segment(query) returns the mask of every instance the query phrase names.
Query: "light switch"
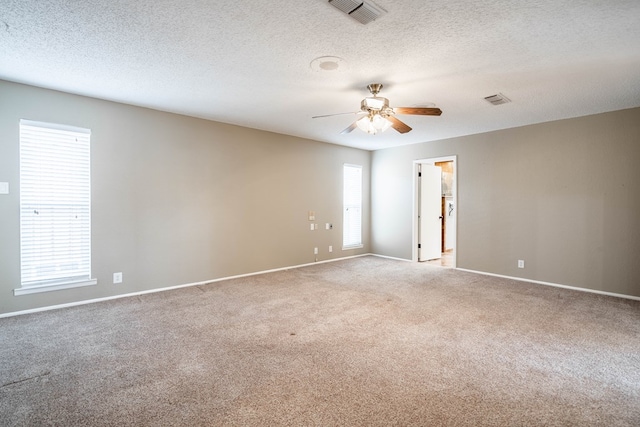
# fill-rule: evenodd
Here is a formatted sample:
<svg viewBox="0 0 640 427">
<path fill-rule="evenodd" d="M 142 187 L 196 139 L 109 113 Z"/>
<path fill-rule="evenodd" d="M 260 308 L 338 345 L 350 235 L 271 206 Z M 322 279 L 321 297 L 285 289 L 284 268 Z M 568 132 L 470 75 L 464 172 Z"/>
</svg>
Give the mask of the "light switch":
<svg viewBox="0 0 640 427">
<path fill-rule="evenodd" d="M 9 183 L 7 182 L 0 182 L 0 194 L 9 194 Z"/>
</svg>

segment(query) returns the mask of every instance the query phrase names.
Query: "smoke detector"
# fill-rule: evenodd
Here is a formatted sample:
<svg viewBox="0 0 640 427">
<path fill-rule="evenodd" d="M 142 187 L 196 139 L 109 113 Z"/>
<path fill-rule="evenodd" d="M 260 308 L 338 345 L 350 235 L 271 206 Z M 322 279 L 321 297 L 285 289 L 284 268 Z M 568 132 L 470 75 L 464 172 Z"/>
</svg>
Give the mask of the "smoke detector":
<svg viewBox="0 0 640 427">
<path fill-rule="evenodd" d="M 362 24 L 367 24 L 375 20 L 386 13 L 386 11 L 370 1 L 350 0 L 328 0 L 329 3 L 338 9 L 347 14 Z"/>
<path fill-rule="evenodd" d="M 347 67 L 346 61 L 340 57 L 332 56 L 324 56 L 316 58 L 312 61 L 311 60 L 310 66 L 314 71 L 323 72 L 344 71 Z"/>
<path fill-rule="evenodd" d="M 485 100 L 493 105 L 498 105 L 505 104 L 511 102 L 511 100 L 504 95 L 500 93 L 494 95 L 488 96 L 484 98 Z"/>
</svg>

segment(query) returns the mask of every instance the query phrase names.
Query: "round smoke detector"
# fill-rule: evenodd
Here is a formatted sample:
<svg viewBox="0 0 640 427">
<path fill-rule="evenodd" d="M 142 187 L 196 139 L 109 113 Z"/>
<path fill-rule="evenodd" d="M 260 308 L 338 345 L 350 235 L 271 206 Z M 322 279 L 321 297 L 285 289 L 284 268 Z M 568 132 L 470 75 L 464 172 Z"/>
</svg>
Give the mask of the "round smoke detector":
<svg viewBox="0 0 640 427">
<path fill-rule="evenodd" d="M 343 71 L 346 67 L 346 63 L 344 59 L 338 57 L 332 56 L 322 56 L 324 57 L 319 57 L 310 62 L 310 66 L 314 71 L 323 72 Z"/>
</svg>

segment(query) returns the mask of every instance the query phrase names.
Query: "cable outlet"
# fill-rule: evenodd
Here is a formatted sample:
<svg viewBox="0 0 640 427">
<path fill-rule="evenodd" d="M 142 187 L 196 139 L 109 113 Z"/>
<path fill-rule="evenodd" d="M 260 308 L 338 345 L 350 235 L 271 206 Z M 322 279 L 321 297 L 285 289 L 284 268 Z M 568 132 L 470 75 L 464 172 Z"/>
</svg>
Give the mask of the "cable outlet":
<svg viewBox="0 0 640 427">
<path fill-rule="evenodd" d="M 524 269 L 525 267 L 525 261 L 523 260 L 518 260 L 518 268 Z"/>
<path fill-rule="evenodd" d="M 122 283 L 123 279 L 123 272 L 113 273 L 113 283 L 115 284 Z"/>
</svg>

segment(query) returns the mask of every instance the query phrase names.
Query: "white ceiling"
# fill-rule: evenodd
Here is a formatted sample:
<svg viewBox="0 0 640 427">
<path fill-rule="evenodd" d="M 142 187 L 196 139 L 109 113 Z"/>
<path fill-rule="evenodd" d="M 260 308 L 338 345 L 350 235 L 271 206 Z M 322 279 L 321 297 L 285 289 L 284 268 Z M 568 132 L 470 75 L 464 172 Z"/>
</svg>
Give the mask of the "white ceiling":
<svg viewBox="0 0 640 427">
<path fill-rule="evenodd" d="M 214 0 L 2 0 L 0 11 L 0 79 L 13 81 L 327 142 L 372 150 L 640 106 L 640 0 L 529 0 L 521 3 L 510 0 L 374 0 L 387 14 L 364 26 L 323 0 L 218 1 Z M 415 129 L 403 136 L 391 129 L 382 134 L 368 135 L 357 129 L 345 136 L 339 133 L 356 119 L 351 115 L 312 119 L 316 115 L 357 111 L 372 81 L 386 85 L 380 94 L 390 99 L 391 106 L 437 106 L 443 110 L 442 117 L 397 116 Z M 321 55 L 341 57 L 347 66 L 335 71 L 314 71 L 309 63 Z M 494 107 L 482 98 L 501 92 L 514 102 Z"/>
</svg>

